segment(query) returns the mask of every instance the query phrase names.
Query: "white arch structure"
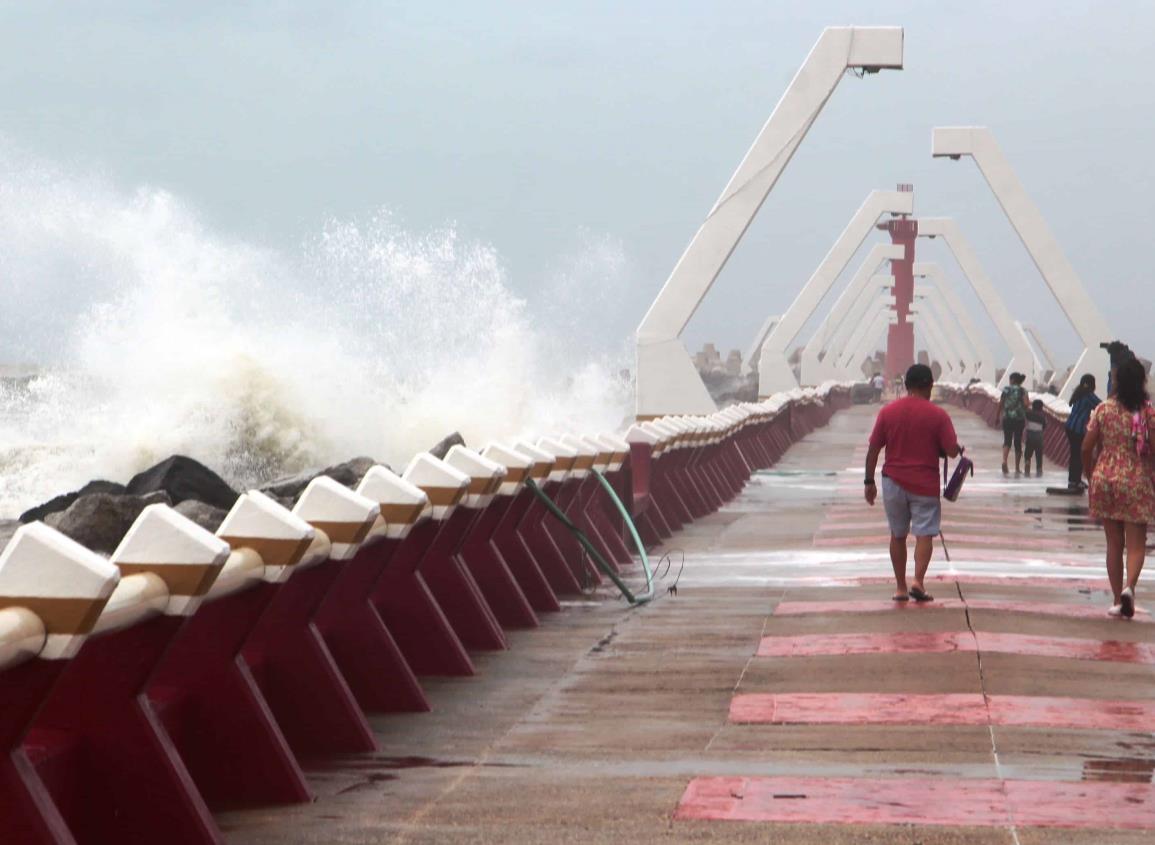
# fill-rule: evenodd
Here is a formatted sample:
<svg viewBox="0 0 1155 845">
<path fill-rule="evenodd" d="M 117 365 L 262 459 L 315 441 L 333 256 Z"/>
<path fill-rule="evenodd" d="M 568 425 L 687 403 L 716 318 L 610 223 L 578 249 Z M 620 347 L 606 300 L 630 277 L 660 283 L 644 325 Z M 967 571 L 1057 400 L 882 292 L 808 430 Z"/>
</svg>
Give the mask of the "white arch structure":
<svg viewBox="0 0 1155 845">
<path fill-rule="evenodd" d="M 1051 372 L 1050 376 L 1046 378 L 1044 384 L 1049 387 L 1058 378 L 1062 375 L 1058 369 L 1056 359 L 1049 347 L 1044 341 L 1036 326 L 1030 324 L 1024 324 L 1024 330 L 1041 357 L 1045 365 Z"/>
<path fill-rule="evenodd" d="M 974 354 L 974 363 L 970 376 L 992 384 L 996 381 L 995 357 L 972 318 L 970 313 L 959 298 L 951 280 L 936 262 L 915 262 L 913 266 L 913 274 L 916 278 L 923 278 L 934 284 L 943 299 L 944 310 L 953 314 L 962 335 L 970 345 Z"/>
<path fill-rule="evenodd" d="M 755 371 L 755 362 L 760 354 L 762 346 L 766 338 L 780 319 L 781 315 L 769 315 L 760 328 L 749 348 L 743 362 L 743 374 L 749 374 Z"/>
<path fill-rule="evenodd" d="M 717 410 L 679 337 L 685 328 L 808 131 L 848 68 L 872 72 L 884 68 L 902 69 L 903 59 L 903 31 L 901 27 L 832 27 L 824 30 L 694 237 L 641 322 L 637 334 L 636 387 L 636 413 L 640 419 L 667 414 L 709 413 Z"/>
<path fill-rule="evenodd" d="M 865 259 L 803 348 L 800 363 L 800 383 L 805 386 L 816 386 L 830 379 L 841 379 L 846 375 L 834 366 L 832 351 L 839 348 L 836 344 L 840 330 L 844 329 L 857 304 L 864 299 L 864 292 L 876 282 L 874 275 L 883 262 L 892 259 L 901 260 L 904 256 L 904 249 L 900 244 L 878 243 L 873 246 Z M 894 280 L 889 277 L 891 286 Z"/>
<path fill-rule="evenodd" d="M 914 320 L 916 329 L 920 328 L 938 350 L 939 362 L 947 376 L 953 381 L 964 381 L 971 367 L 970 358 L 965 346 L 959 344 L 956 336 L 948 326 L 948 321 L 941 309 L 938 291 L 931 284 L 916 285 L 914 290 L 915 312 L 918 318 Z"/>
<path fill-rule="evenodd" d="M 830 375 L 826 377 L 834 380 L 856 380 L 861 376 L 860 372 L 841 363 L 842 355 L 851 346 L 850 341 L 855 329 L 860 326 L 874 307 L 876 297 L 883 295 L 891 296 L 889 302 L 894 303 L 893 295 L 894 279 L 892 275 L 879 275 L 872 276 L 869 284 L 865 286 L 850 309 L 846 317 L 835 330 L 827 347 L 826 357 L 822 360 L 829 366 Z"/>
<path fill-rule="evenodd" d="M 973 159 L 1040 273 L 1085 347 L 1059 394 L 1068 399 L 1081 373 L 1088 370 L 1105 375 L 1109 367 L 1108 354 L 1097 345 L 1114 339 L 1110 327 L 1069 262 L 1038 209 L 1018 179 L 988 127 L 935 127 L 932 132 L 932 156 L 958 159 L 965 154 Z"/>
<path fill-rule="evenodd" d="M 1030 347 L 995 286 L 987 275 L 973 250 L 955 220 L 951 218 L 923 218 L 918 220 L 918 233 L 920 237 L 936 238 L 941 237 L 946 244 L 992 320 L 998 332 L 1011 352 L 1011 358 L 998 385 L 1004 387 L 1011 372 L 1017 371 L 1025 373 L 1029 384 L 1034 382 L 1034 359 Z"/>
<path fill-rule="evenodd" d="M 875 342 L 880 332 L 896 318 L 893 289 L 886 289 L 879 292 L 868 301 L 868 307 L 864 310 L 862 318 L 855 327 L 843 350 L 839 355 L 836 364 L 841 370 L 853 373 L 860 373 L 862 360 L 867 353 L 866 347 Z"/>
<path fill-rule="evenodd" d="M 850 221 L 817 269 L 804 286 L 764 343 L 760 357 L 758 395 L 764 398 L 776 392 L 797 388 L 799 384 L 788 361 L 789 348 L 805 324 L 814 313 L 840 273 L 844 270 L 883 214 L 913 214 L 913 191 L 875 191 L 871 192 Z"/>
</svg>

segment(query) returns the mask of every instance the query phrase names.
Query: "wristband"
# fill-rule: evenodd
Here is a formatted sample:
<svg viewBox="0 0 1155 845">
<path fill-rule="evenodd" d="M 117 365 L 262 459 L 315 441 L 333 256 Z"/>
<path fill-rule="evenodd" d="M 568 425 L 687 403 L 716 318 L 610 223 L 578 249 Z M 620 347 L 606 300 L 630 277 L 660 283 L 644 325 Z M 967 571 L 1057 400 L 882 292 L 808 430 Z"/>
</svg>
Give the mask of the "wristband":
<svg viewBox="0 0 1155 845">
<path fill-rule="evenodd" d="M 865 486 L 875 486 L 875 480 L 872 478 L 867 478 L 863 481 Z"/>
</svg>

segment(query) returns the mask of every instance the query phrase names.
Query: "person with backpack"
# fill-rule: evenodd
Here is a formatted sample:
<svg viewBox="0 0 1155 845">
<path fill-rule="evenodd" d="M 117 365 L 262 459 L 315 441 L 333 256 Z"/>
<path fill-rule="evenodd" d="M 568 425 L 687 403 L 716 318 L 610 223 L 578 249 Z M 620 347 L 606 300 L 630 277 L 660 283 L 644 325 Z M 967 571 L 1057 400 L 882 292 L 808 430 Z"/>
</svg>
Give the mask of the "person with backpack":
<svg viewBox="0 0 1155 845">
<path fill-rule="evenodd" d="M 1015 454 L 1015 476 L 1021 475 L 1022 441 L 1026 418 L 1026 412 L 1029 406 L 1027 392 L 1023 386 L 1026 375 L 1016 372 L 1009 376 L 1009 384 L 1003 388 L 999 403 L 998 412 L 1001 421 L 1004 437 L 1002 457 L 1002 471 L 1005 476 L 1009 473 L 1008 464 L 1009 454 L 1013 443 Z"/>
<path fill-rule="evenodd" d="M 1036 463 L 1036 475 L 1041 478 L 1043 457 L 1044 435 L 1047 419 L 1043 409 L 1044 405 L 1041 399 L 1035 399 L 1026 413 L 1025 445 L 1024 458 L 1025 462 L 1024 469 L 1026 477 L 1031 477 L 1031 462 L 1033 456 Z"/>
<path fill-rule="evenodd" d="M 930 401 L 934 381 L 932 371 L 926 365 L 916 364 L 908 369 L 905 378 L 907 396 L 887 404 L 880 410 L 870 437 L 865 466 L 865 501 L 873 507 L 877 497 L 875 471 L 880 453 L 886 449 L 881 481 L 884 507 L 890 532 L 889 550 L 897 588 L 892 600 L 903 603 L 912 598 L 919 602 L 934 601 L 925 589 L 924 579 L 932 556 L 934 538 L 940 534 L 941 506 L 937 461 L 943 456 L 957 457 L 961 451 L 949 413 Z M 912 528 L 916 537 L 914 579 L 907 588 L 907 538 Z"/>
<path fill-rule="evenodd" d="M 1107 541 L 1106 568 L 1114 599 L 1108 615 L 1131 618 L 1135 611 L 1135 590 L 1145 559 L 1147 524 L 1155 519 L 1155 491 L 1150 472 L 1151 430 L 1155 417 L 1146 388 L 1147 377 L 1143 365 L 1133 357 L 1113 368 L 1111 382 L 1116 392 L 1092 411 L 1082 445 L 1082 460 L 1089 483 L 1089 504 L 1091 514 L 1102 521 Z"/>
<path fill-rule="evenodd" d="M 1092 412 L 1102 401 L 1096 394 L 1096 380 L 1093 374 L 1087 373 L 1082 376 L 1078 385 L 1072 393 L 1069 401 L 1070 409 L 1065 428 L 1070 450 L 1068 473 L 1068 489 L 1072 491 L 1080 491 L 1084 489 L 1083 476 L 1082 448 L 1088 422 Z"/>
</svg>

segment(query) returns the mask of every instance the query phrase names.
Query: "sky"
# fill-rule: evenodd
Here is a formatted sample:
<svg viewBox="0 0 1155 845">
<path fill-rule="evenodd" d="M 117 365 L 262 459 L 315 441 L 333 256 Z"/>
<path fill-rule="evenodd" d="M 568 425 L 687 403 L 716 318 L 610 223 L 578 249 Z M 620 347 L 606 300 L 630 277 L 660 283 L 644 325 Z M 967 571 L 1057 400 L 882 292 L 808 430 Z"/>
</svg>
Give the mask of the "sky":
<svg viewBox="0 0 1155 845">
<path fill-rule="evenodd" d="M 0 138 L 30 155 L 100 177 L 128 193 L 143 185 L 166 189 L 191 205 L 210 229 L 231 238 L 291 253 L 333 219 L 361 219 L 385 207 L 414 232 L 454 225 L 463 237 L 493 245 L 514 288 L 530 300 L 547 290 L 561 259 L 591 243 L 620 253 L 614 291 L 590 284 L 605 301 L 605 319 L 590 327 L 589 344 L 619 344 L 635 327 L 819 34 L 827 25 L 904 25 L 905 70 L 843 80 L 686 331 L 686 344 L 744 349 L 767 314 L 784 311 L 870 190 L 914 182 L 917 214 L 956 217 L 1017 318 L 1037 325 L 1060 357 L 1074 357 L 1077 339 L 972 162 L 930 159 L 930 129 L 934 125 L 987 124 L 1116 333 L 1150 358 L 1151 262 L 1144 252 L 1153 225 L 1155 78 L 1149 64 L 1155 5 L 1148 2 L 727 2 L 311 2 L 0 2 Z M 918 259 L 940 261 L 959 284 L 963 278 L 942 245 L 920 242 Z"/>
</svg>

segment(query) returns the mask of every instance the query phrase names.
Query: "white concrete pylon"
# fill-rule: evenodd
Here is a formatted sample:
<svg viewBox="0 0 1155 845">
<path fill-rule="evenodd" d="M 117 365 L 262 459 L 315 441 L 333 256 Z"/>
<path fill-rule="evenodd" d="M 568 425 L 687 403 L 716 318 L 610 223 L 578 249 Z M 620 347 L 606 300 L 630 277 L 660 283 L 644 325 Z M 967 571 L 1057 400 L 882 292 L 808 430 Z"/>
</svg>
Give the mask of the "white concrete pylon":
<svg viewBox="0 0 1155 845">
<path fill-rule="evenodd" d="M 803 385 L 815 386 L 829 379 L 837 379 L 841 377 L 830 359 L 821 357 L 839 329 L 845 326 L 855 304 L 863 298 L 863 293 L 870 285 L 876 271 L 887 260 L 901 260 L 904 256 L 905 249 L 899 244 L 878 243 L 873 246 L 865 259 L 802 350 L 800 365 L 800 380 Z"/>
<path fill-rule="evenodd" d="M 1035 326 L 1031 324 L 1025 324 L 1024 329 L 1043 359 L 1050 372 L 1045 381 L 1046 386 L 1050 386 L 1058 378 L 1063 374 L 1058 371 L 1057 360 Z"/>
<path fill-rule="evenodd" d="M 1011 353 L 1011 358 L 998 385 L 1004 387 L 1011 373 L 1017 371 L 1025 373 L 1028 383 L 1033 383 L 1034 375 L 1033 357 L 1025 340 L 1014 324 L 1014 319 L 994 284 L 986 274 L 976 255 L 955 220 L 951 218 L 920 218 L 918 222 L 918 233 L 920 237 L 936 238 L 940 236 L 947 245 Z"/>
<path fill-rule="evenodd" d="M 973 349 L 957 329 L 958 325 L 945 303 L 940 290 L 932 283 L 924 281 L 915 284 L 914 291 L 916 298 L 922 298 L 941 335 L 948 352 L 952 355 L 952 375 L 958 380 L 965 382 L 973 371 L 975 364 L 976 356 Z"/>
<path fill-rule="evenodd" d="M 804 286 L 764 343 L 760 358 L 758 396 L 765 397 L 780 391 L 790 390 L 800 386 L 787 360 L 790 346 L 818 307 L 838 276 L 842 272 L 881 217 L 888 213 L 895 215 L 913 213 L 913 191 L 877 191 L 871 193 L 852 218 L 822 262 Z"/>
<path fill-rule="evenodd" d="M 912 308 L 911 313 L 916 330 L 921 330 L 934 360 L 938 362 L 942 370 L 940 377 L 942 380 L 958 382 L 964 375 L 965 369 L 961 363 L 958 351 L 947 338 L 937 313 L 926 294 L 920 294 L 916 292 L 914 298 L 916 303 Z"/>
<path fill-rule="evenodd" d="M 934 283 L 945 302 L 946 310 L 952 313 L 961 328 L 961 333 L 975 350 L 977 361 L 970 376 L 986 383 L 994 384 L 996 380 L 995 358 L 971 316 L 970 312 L 959 298 L 953 282 L 936 262 L 915 262 L 913 266 L 913 275 L 917 278 L 924 278 Z M 920 234 L 922 230 L 922 221 L 920 221 Z"/>
<path fill-rule="evenodd" d="M 1068 399 L 1083 372 L 1090 371 L 1104 377 L 1109 369 L 1109 359 L 1106 351 L 1099 348 L 1099 343 L 1114 340 L 1110 326 L 1090 296 L 1047 225 L 1044 218 L 1018 179 L 988 127 L 935 127 L 932 132 L 932 156 L 956 159 L 966 155 L 974 160 L 1043 278 L 1085 347 L 1059 394 Z"/>
<path fill-rule="evenodd" d="M 781 319 L 781 315 L 770 315 L 766 319 L 751 343 L 742 365 L 742 372 L 747 375 L 756 371 L 756 362 L 760 356 L 762 345 L 776 324 Z"/>
<path fill-rule="evenodd" d="M 1023 323 L 1016 320 L 1015 323 L 1016 328 L 1022 336 L 1023 340 L 1031 351 L 1031 355 L 1035 370 L 1035 385 L 1045 385 L 1046 381 L 1046 372 L 1048 368 L 1043 362 L 1036 350 L 1031 342 L 1030 337 Z"/>
<path fill-rule="evenodd" d="M 838 355 L 835 362 L 840 371 L 853 374 L 861 372 L 862 348 L 865 344 L 874 342 L 877 337 L 873 324 L 880 319 L 884 319 L 888 323 L 895 305 L 895 301 L 892 288 L 878 291 L 868 304 L 843 348 L 839 350 L 832 349 L 830 353 Z"/>
<path fill-rule="evenodd" d="M 859 380 L 863 374 L 858 369 L 841 367 L 839 363 L 840 353 L 848 348 L 850 338 L 866 317 L 873 305 L 875 298 L 881 294 L 890 296 L 893 303 L 894 277 L 889 275 L 875 275 L 857 298 L 846 317 L 841 321 L 828 341 L 826 351 L 823 359 L 830 367 L 834 380 Z"/>
<path fill-rule="evenodd" d="M 637 329 L 636 412 L 639 418 L 681 413 L 712 413 L 716 408 L 679 337 L 685 328 L 838 83 L 850 68 L 874 71 L 883 68 L 901 68 L 903 59 L 903 30 L 899 27 L 833 27 L 825 29 L 687 248 Z"/>
</svg>

